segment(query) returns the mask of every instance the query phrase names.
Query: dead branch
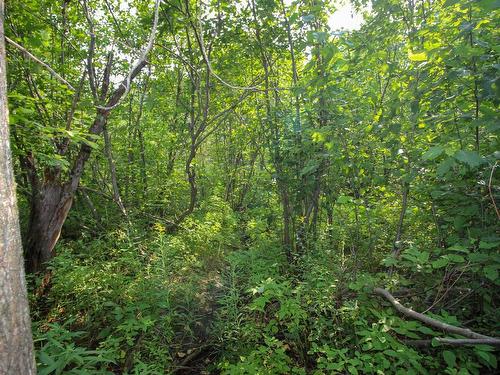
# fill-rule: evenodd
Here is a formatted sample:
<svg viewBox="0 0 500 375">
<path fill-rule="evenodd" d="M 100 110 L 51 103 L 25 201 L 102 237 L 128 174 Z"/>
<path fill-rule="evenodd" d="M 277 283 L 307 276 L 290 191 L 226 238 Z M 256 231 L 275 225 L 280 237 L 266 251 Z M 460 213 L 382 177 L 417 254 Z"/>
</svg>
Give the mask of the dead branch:
<svg viewBox="0 0 500 375">
<path fill-rule="evenodd" d="M 465 339 L 443 338 L 434 338 L 439 343 L 445 345 L 455 346 L 476 345 L 485 345 L 500 346 L 500 339 L 495 338 L 481 339 Z M 428 339 L 423 340 L 406 340 L 402 342 L 407 345 L 417 347 L 427 347 L 432 345 L 432 340 Z"/>
<path fill-rule="evenodd" d="M 409 317 L 420 321 L 430 326 L 434 327 L 443 331 L 450 334 L 455 334 L 463 336 L 472 339 L 483 339 L 500 340 L 500 339 L 493 338 L 488 336 L 477 333 L 469 329 L 453 326 L 448 324 L 429 317 L 423 314 L 417 312 L 404 306 L 391 295 L 391 293 L 384 289 L 380 288 L 374 288 L 374 293 L 375 293 L 387 299 L 394 307 L 397 311 Z"/>
<path fill-rule="evenodd" d="M 496 212 L 498 219 L 500 219 L 500 212 L 496 204 L 496 201 L 492 191 L 492 181 L 495 169 L 496 169 L 498 162 L 499 161 L 496 161 L 491 170 L 490 176 L 489 179 L 488 188 L 490 197 Z"/>
</svg>

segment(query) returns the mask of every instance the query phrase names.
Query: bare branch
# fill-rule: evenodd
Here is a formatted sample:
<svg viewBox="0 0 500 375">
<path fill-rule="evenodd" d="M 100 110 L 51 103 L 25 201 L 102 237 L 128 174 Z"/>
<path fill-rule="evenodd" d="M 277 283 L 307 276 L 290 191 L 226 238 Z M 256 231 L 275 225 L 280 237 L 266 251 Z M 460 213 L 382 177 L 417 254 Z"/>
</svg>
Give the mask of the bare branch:
<svg viewBox="0 0 500 375">
<path fill-rule="evenodd" d="M 131 81 L 146 64 L 146 58 L 153 46 L 158 24 L 158 19 L 160 0 L 156 0 L 155 5 L 153 27 L 149 38 L 148 43 L 145 48 L 142 52 L 137 62 L 131 67 L 125 80 L 121 84 L 119 89 L 115 90 L 115 94 L 117 91 L 121 91 L 122 86 L 124 89 L 117 101 L 114 103 L 107 102 L 110 103 L 104 107 L 98 106 L 96 107 L 101 110 L 109 111 L 116 107 L 120 102 L 121 99 L 125 98 L 130 90 Z"/>
<path fill-rule="evenodd" d="M 461 335 L 468 338 L 475 339 L 487 339 L 500 340 L 484 335 L 474 332 L 469 329 L 453 326 L 439 321 L 417 312 L 404 306 L 391 295 L 387 290 L 380 288 L 375 288 L 374 293 L 384 297 L 392 304 L 397 311 L 409 317 L 420 321 L 428 325 L 439 329 L 450 334 L 454 334 Z"/>
<path fill-rule="evenodd" d="M 83 4 L 84 13 L 87 20 L 89 26 L 90 38 L 89 46 L 87 56 L 87 66 L 89 77 L 89 82 L 94 102 L 97 102 L 97 87 L 95 75 L 95 71 L 94 67 L 93 60 L 95 49 L 95 38 L 94 23 L 90 14 L 86 0 L 83 0 L 82 4 Z"/>
<path fill-rule="evenodd" d="M 485 345 L 500 346 L 500 339 L 495 338 L 481 339 L 465 339 L 443 338 L 434 338 L 439 343 L 445 345 L 455 346 L 474 345 Z M 406 345 L 418 347 L 427 347 L 432 345 L 432 340 L 428 339 L 424 340 L 407 340 L 403 341 Z"/>
<path fill-rule="evenodd" d="M 205 47 L 205 43 L 203 37 L 203 31 L 201 19 L 201 11 L 199 11 L 198 18 L 198 29 L 190 18 L 190 22 L 194 30 L 196 39 L 198 43 L 204 60 L 210 73 L 218 80 L 224 85 L 232 89 L 241 90 L 247 90 L 254 91 L 259 88 L 256 86 L 249 86 L 251 87 L 233 85 L 227 82 L 214 72 L 213 68 L 212 68 L 210 60 L 206 52 Z M 191 14 L 187 5 L 187 12 L 189 17 L 191 18 Z"/>
<path fill-rule="evenodd" d="M 113 52 L 109 52 L 108 54 L 107 61 L 103 76 L 101 87 L 100 98 L 99 98 L 101 102 L 104 101 L 108 93 L 110 81 L 111 69 L 113 61 Z"/>
<path fill-rule="evenodd" d="M 42 66 L 47 70 L 48 70 L 51 75 L 69 88 L 73 91 L 76 91 L 74 87 L 72 85 L 56 72 L 47 64 L 35 56 L 30 52 L 26 49 L 17 43 L 6 36 L 5 35 L 5 40 L 10 44 L 22 52 L 24 55 Z"/>
<path fill-rule="evenodd" d="M 490 197 L 496 212 L 498 219 L 500 219 L 500 212 L 496 204 L 496 203 L 492 190 L 492 180 L 494 173 L 495 170 L 498 164 L 498 161 L 496 161 L 491 170 L 488 186 L 489 192 Z"/>
</svg>

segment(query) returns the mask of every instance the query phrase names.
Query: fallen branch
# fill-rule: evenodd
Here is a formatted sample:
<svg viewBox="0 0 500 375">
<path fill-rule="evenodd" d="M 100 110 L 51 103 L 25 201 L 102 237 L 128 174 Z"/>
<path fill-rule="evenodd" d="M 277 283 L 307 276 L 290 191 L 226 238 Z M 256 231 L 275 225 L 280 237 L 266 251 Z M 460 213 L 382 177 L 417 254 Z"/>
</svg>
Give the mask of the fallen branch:
<svg viewBox="0 0 500 375">
<path fill-rule="evenodd" d="M 73 91 L 76 91 L 74 87 L 54 70 L 47 64 L 35 56 L 30 52 L 19 44 L 14 41 L 6 36 L 5 35 L 5 40 L 10 44 L 19 50 L 28 58 L 34 61 L 42 66 L 54 77 Z"/>
<path fill-rule="evenodd" d="M 392 296 L 391 293 L 384 289 L 380 288 L 374 288 L 374 293 L 384 297 L 392 304 L 397 311 L 409 317 L 420 321 L 428 325 L 439 329 L 447 333 L 460 335 L 472 339 L 483 339 L 500 340 L 495 338 L 484 335 L 474 332 L 469 329 L 453 326 L 434 319 L 403 306 L 403 305 Z"/>
<path fill-rule="evenodd" d="M 443 338 L 434 338 L 439 343 L 445 345 L 455 346 L 476 345 L 485 345 L 500 346 L 500 339 L 495 338 L 481 339 L 465 339 Z M 427 347 L 432 345 L 433 340 L 429 339 L 423 340 L 404 340 L 403 343 L 410 346 L 419 347 Z"/>
</svg>

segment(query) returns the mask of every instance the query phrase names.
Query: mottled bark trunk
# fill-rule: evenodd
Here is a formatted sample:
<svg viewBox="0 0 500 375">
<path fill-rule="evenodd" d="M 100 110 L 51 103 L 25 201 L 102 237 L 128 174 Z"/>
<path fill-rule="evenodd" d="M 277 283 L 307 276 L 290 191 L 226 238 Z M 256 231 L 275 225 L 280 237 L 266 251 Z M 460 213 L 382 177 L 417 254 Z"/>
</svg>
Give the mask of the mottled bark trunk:
<svg viewBox="0 0 500 375">
<path fill-rule="evenodd" d="M 32 199 L 29 223 L 25 247 L 26 247 L 26 263 L 27 271 L 31 273 L 37 272 L 43 269 L 43 265 L 53 257 L 53 249 L 56 243 L 59 238 L 63 223 L 66 218 L 72 203 L 72 196 L 63 200 L 63 186 L 55 182 L 43 186 L 39 192 L 35 193 Z"/>
<path fill-rule="evenodd" d="M 48 180 L 37 190 L 33 192 L 31 200 L 31 208 L 26 243 L 26 252 L 27 271 L 31 273 L 35 273 L 44 269 L 45 263 L 54 256 L 53 250 L 59 238 L 64 223 L 67 217 L 79 184 L 86 163 L 91 154 L 91 148 L 86 144 L 82 144 L 80 151 L 75 161 L 69 180 L 65 183 L 61 183 L 58 178 Z M 102 126 L 108 117 L 101 114 L 97 117 L 91 129 L 97 130 L 92 134 L 99 134 L 102 130 Z"/>
<path fill-rule="evenodd" d="M 0 374 L 22 374 L 27 375 L 36 374 L 33 346 L 23 263 L 22 250 L 15 190 L 15 182 L 12 167 L 12 158 L 9 140 L 7 96 L 6 87 L 6 60 L 4 39 L 4 1 L 0 0 L 0 229 L 0 368 Z"/>
<path fill-rule="evenodd" d="M 53 257 L 53 249 L 60 235 L 62 227 L 67 217 L 80 182 L 85 165 L 91 154 L 91 147 L 86 143 L 81 143 L 79 151 L 74 160 L 70 174 L 66 180 L 62 179 L 60 171 L 50 171 L 43 181 L 38 181 L 33 185 L 30 220 L 28 229 L 26 255 L 29 272 L 37 272 L 43 269 L 47 260 Z M 101 134 L 111 111 L 118 106 L 122 98 L 126 96 L 134 79 L 147 64 L 146 57 L 152 48 L 157 27 L 160 0 L 155 1 L 154 24 L 146 48 L 142 51 L 139 60 L 132 67 L 124 81 L 108 96 L 113 58 L 113 54 L 109 52 L 106 66 L 104 70 L 100 92 L 98 90 L 93 60 L 95 44 L 94 26 L 89 11 L 84 2 L 84 8 L 91 32 L 91 38 L 87 61 L 87 68 L 91 90 L 97 110 L 96 117 L 87 132 L 92 136 Z M 32 171 L 36 176 L 36 169 L 32 167 Z"/>
</svg>

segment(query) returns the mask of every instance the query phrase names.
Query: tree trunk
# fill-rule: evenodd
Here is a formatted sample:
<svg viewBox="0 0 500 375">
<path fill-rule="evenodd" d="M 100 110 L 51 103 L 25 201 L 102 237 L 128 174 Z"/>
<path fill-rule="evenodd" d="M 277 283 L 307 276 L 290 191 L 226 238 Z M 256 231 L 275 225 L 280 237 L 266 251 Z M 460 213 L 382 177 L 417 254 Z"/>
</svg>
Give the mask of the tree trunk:
<svg viewBox="0 0 500 375">
<path fill-rule="evenodd" d="M 15 190 L 15 182 L 12 167 L 12 159 L 9 140 L 6 71 L 5 41 L 3 24 L 4 14 L 4 1 L 0 0 L 0 229 L 0 368 L 0 374 L 23 374 L 27 375 L 36 374 L 32 337 L 23 263 L 21 240 Z"/>
<path fill-rule="evenodd" d="M 403 185 L 402 198 L 402 202 L 399 220 L 398 222 L 397 231 L 393 245 L 392 254 L 396 257 L 398 257 L 401 251 L 401 239 L 403 231 L 404 221 L 405 216 L 407 208 L 407 204 L 409 191 L 409 184 L 405 182 Z"/>
<path fill-rule="evenodd" d="M 107 159 L 110 176 L 112 184 L 113 193 L 113 197 L 121 212 L 127 218 L 127 212 L 121 198 L 120 192 L 117 179 L 116 167 L 113 158 L 111 139 L 107 130 L 106 124 L 103 128 L 104 148 L 105 155 Z"/>
<path fill-rule="evenodd" d="M 45 183 L 39 191 L 33 194 L 32 198 L 29 223 L 26 241 L 25 245 L 26 249 L 26 266 L 28 272 L 33 273 L 40 271 L 43 267 L 42 265 L 51 259 L 53 255 L 52 251 L 60 235 L 62 227 L 72 203 L 72 198 L 63 200 L 63 186 L 56 182 Z"/>
</svg>

